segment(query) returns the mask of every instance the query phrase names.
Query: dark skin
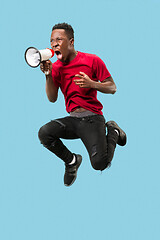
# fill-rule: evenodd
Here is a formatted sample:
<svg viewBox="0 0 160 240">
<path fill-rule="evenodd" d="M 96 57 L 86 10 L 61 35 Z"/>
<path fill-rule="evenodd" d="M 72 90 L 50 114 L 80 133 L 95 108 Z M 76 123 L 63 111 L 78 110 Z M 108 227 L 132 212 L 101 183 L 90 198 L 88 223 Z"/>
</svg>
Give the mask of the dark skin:
<svg viewBox="0 0 160 240">
<path fill-rule="evenodd" d="M 73 38 L 69 39 L 64 29 L 56 29 L 52 31 L 51 38 L 51 47 L 55 52 L 56 55 L 59 60 L 67 64 L 75 58 L 77 54 L 76 50 L 74 48 L 74 40 Z M 75 75 L 76 79 L 73 80 L 77 86 L 78 85 L 81 88 L 92 88 L 103 93 L 112 94 L 116 93 L 116 86 L 111 76 L 101 82 L 96 82 L 91 79 L 84 72 L 80 72 Z M 46 77 L 46 93 L 48 97 L 49 101 L 54 102 L 57 100 L 58 94 L 58 89 L 53 82 L 51 72 L 52 74 L 52 63 L 50 60 L 43 62 L 40 65 L 40 69 L 41 69 L 43 73 L 48 71 L 49 73 Z M 85 111 L 85 109 L 81 108 L 79 108 L 74 111 L 79 112 Z"/>
</svg>

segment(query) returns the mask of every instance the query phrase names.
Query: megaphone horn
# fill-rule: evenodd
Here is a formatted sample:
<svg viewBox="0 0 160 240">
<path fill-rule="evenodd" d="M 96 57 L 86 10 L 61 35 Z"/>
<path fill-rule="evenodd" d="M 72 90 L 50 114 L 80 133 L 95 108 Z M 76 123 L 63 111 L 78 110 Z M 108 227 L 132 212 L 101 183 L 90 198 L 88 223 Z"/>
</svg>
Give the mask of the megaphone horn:
<svg viewBox="0 0 160 240">
<path fill-rule="evenodd" d="M 34 47 L 29 47 L 25 52 L 25 59 L 27 63 L 29 66 L 34 68 L 39 66 L 42 61 L 45 61 L 53 57 L 54 56 L 54 52 L 53 50 L 48 48 L 41 50 L 39 50 Z"/>
</svg>

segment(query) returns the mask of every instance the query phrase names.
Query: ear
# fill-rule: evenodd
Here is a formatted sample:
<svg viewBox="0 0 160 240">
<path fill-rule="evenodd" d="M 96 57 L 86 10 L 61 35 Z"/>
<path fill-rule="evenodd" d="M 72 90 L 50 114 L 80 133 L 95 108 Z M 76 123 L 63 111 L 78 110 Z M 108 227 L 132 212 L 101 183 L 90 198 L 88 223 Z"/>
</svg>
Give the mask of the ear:
<svg viewBox="0 0 160 240">
<path fill-rule="evenodd" d="M 74 46 L 74 38 L 71 38 L 70 41 L 71 45 Z"/>
</svg>

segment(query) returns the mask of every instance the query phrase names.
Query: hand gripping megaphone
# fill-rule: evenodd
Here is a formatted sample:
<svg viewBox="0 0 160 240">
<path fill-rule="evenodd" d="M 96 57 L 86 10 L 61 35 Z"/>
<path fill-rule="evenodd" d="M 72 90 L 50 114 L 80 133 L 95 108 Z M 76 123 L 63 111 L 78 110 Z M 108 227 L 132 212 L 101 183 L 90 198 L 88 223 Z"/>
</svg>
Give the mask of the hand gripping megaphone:
<svg viewBox="0 0 160 240">
<path fill-rule="evenodd" d="M 25 59 L 28 65 L 31 67 L 35 68 L 39 66 L 42 61 L 44 61 L 48 60 L 54 56 L 54 52 L 53 50 L 48 48 L 41 50 L 39 50 L 34 47 L 30 47 L 26 49 L 25 54 Z M 45 72 L 46 76 L 48 73 L 49 72 Z"/>
</svg>

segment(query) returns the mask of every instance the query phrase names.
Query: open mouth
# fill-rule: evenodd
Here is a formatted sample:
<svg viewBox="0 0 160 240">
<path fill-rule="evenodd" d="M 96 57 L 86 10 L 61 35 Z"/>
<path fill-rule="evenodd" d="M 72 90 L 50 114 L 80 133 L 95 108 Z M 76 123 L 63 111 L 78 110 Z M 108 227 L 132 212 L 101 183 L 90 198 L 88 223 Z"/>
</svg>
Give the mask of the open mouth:
<svg viewBox="0 0 160 240">
<path fill-rule="evenodd" d="M 57 50 L 55 51 L 56 55 L 62 54 L 61 53 L 61 52 Z"/>
<path fill-rule="evenodd" d="M 62 58 L 62 53 L 60 51 L 56 50 L 55 53 L 58 59 L 61 60 Z"/>
</svg>

